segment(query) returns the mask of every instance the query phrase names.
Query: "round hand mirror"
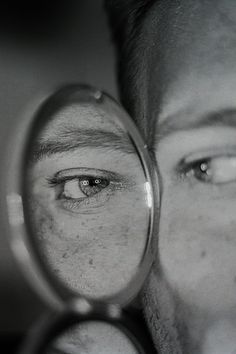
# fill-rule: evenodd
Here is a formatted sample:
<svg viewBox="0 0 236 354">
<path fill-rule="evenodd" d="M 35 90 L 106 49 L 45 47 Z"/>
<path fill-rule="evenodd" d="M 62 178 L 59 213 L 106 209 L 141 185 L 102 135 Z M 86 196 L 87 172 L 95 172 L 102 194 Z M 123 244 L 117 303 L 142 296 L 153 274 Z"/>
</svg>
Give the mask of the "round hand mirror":
<svg viewBox="0 0 236 354">
<path fill-rule="evenodd" d="M 25 120 L 21 133 L 17 135 L 13 150 L 13 162 L 9 177 L 8 204 L 12 246 L 26 274 L 44 297 L 52 303 L 64 303 L 81 296 L 97 301 L 102 301 L 124 305 L 134 298 L 143 284 L 152 263 L 157 242 L 152 235 L 157 234 L 159 199 L 157 176 L 144 143 L 133 122 L 118 103 L 105 94 L 87 86 L 73 85 L 59 90 L 44 101 L 34 115 Z"/>
</svg>

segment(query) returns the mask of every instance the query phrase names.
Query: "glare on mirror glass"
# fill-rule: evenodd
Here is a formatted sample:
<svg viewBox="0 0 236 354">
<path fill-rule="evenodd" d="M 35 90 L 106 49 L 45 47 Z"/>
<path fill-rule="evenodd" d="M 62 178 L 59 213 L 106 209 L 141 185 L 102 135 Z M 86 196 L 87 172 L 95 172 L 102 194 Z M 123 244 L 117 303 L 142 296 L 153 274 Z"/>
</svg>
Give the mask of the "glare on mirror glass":
<svg viewBox="0 0 236 354">
<path fill-rule="evenodd" d="M 61 280 L 72 290 L 84 295 L 94 297 L 109 296 L 123 289 L 136 273 L 146 246 L 149 223 L 150 203 L 150 197 L 145 175 L 137 152 L 126 131 L 115 115 L 120 111 L 113 102 L 111 109 L 106 111 L 101 103 L 74 102 L 65 105 L 53 113 L 38 132 L 31 149 L 27 164 L 27 189 L 31 226 L 40 250 L 41 255 L 57 276 Z"/>
<path fill-rule="evenodd" d="M 47 349 L 44 354 L 111 354 L 111 347 L 113 354 L 138 354 L 138 350 L 134 346 L 130 339 L 116 327 L 103 322 L 94 321 L 92 322 L 87 322 L 73 327 L 68 330 L 49 343 Z M 110 336 L 106 336 L 108 332 Z"/>
</svg>

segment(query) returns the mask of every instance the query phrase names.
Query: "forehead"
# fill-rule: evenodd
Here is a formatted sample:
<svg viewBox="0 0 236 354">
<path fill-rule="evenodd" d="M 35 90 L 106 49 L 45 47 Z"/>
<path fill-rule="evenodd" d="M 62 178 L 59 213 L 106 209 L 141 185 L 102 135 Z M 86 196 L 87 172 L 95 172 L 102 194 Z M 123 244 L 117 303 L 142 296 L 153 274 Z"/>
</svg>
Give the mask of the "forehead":
<svg viewBox="0 0 236 354">
<path fill-rule="evenodd" d="M 53 100 L 51 110 L 46 108 L 41 113 L 36 121 L 36 125 L 34 128 L 34 133 L 31 138 L 30 159 L 33 163 L 55 154 L 60 153 L 71 153 L 83 149 L 102 149 L 107 152 L 117 150 L 125 154 L 135 153 L 134 146 L 125 127 L 123 126 L 124 112 L 118 104 L 113 101 L 97 103 L 89 102 L 71 102 L 64 105 L 62 101 L 55 106 Z"/>
<path fill-rule="evenodd" d="M 188 120 L 209 112 L 235 108 L 236 102 L 236 2 L 232 0 L 192 0 L 172 1 L 159 1 L 150 11 L 145 21 L 144 32 L 149 44 L 149 52 L 146 64 L 150 67 L 147 79 L 148 85 L 148 115 L 157 117 L 159 122 L 164 122 L 167 118 L 183 112 Z"/>
<path fill-rule="evenodd" d="M 118 119 L 120 113 L 119 108 L 112 104 L 105 107 L 98 104 L 85 103 L 81 103 L 73 103 L 66 105 L 58 110 L 56 113 L 48 117 L 42 130 L 40 136 L 40 140 L 48 140 L 49 138 L 66 137 L 66 133 L 72 131 L 77 132 L 89 130 L 92 131 L 96 131 L 98 130 L 106 132 L 113 132 L 117 134 L 121 134 L 121 130 Z"/>
</svg>

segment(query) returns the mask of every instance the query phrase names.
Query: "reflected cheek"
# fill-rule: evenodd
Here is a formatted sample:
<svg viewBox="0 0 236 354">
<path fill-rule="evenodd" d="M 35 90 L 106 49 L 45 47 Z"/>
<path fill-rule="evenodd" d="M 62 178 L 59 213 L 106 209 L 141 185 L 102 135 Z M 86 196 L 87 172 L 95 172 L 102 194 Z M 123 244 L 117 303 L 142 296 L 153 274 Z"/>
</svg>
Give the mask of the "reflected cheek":
<svg viewBox="0 0 236 354">
<path fill-rule="evenodd" d="M 63 214 L 59 214 L 54 202 L 50 197 L 50 192 L 47 197 L 43 195 L 32 195 L 30 199 L 30 215 L 35 233 L 41 253 L 46 262 L 53 268 L 55 272 L 59 272 L 63 271 L 65 263 L 66 262 L 71 264 L 73 256 L 78 253 L 78 249 L 79 229 L 77 224 L 72 222 L 71 218 L 65 218 Z"/>
<path fill-rule="evenodd" d="M 105 293 L 110 288 L 118 289 L 125 284 L 135 272 L 145 245 L 145 237 L 147 230 L 146 220 L 148 216 L 143 212 L 142 203 L 140 207 L 132 202 L 134 198 L 126 198 L 121 205 L 116 198 L 111 206 L 107 208 L 98 209 L 96 213 L 86 214 L 74 213 L 67 211 L 57 206 L 58 204 L 42 195 L 36 195 L 31 201 L 31 214 L 42 253 L 47 262 L 58 275 L 70 285 L 77 288 L 83 287 L 89 293 L 93 291 Z M 128 213 L 129 209 L 133 211 L 132 218 Z"/>
<path fill-rule="evenodd" d="M 208 201 L 203 198 L 198 202 L 197 198 L 191 200 L 181 197 L 177 193 L 173 199 L 174 192 L 164 195 L 163 201 L 159 243 L 160 259 L 164 274 L 172 289 L 176 291 L 184 302 L 202 309 L 214 312 L 228 309 L 236 304 L 236 229 L 236 225 L 232 210 L 235 210 L 234 200 L 224 203 L 223 200 L 215 201 Z"/>
<path fill-rule="evenodd" d="M 73 226 L 73 223 L 69 223 L 63 216 L 59 215 L 57 210 L 54 204 L 50 202 L 50 200 L 43 198 L 37 196 L 35 199 L 31 197 L 30 206 L 30 217 L 33 222 L 31 223 L 34 225 L 35 231 L 39 240 L 43 240 L 47 243 L 55 243 L 56 246 L 56 241 L 76 237 L 76 230 Z"/>
</svg>

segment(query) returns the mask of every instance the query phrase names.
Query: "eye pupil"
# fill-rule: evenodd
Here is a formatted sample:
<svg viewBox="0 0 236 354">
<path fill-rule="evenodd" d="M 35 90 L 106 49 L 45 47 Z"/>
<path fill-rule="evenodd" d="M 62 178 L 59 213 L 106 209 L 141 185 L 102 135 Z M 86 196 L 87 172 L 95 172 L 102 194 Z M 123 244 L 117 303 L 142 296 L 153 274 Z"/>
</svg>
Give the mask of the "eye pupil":
<svg viewBox="0 0 236 354">
<path fill-rule="evenodd" d="M 200 168 L 201 172 L 207 172 L 208 168 L 208 164 L 205 162 L 204 162 L 200 164 Z"/>
<path fill-rule="evenodd" d="M 83 180 L 81 180 L 82 187 L 83 186 L 91 186 L 91 187 L 96 185 L 100 185 L 102 182 L 102 180 L 101 179 L 87 178 Z"/>
<path fill-rule="evenodd" d="M 83 186 L 88 186 L 89 184 L 89 180 L 84 180 L 81 182 Z"/>
<path fill-rule="evenodd" d="M 206 182 L 209 182 L 211 178 L 212 174 L 212 170 L 211 161 L 207 160 L 203 160 L 205 161 L 199 161 L 193 164 L 190 171 L 189 172 L 193 175 L 199 180 Z"/>
<path fill-rule="evenodd" d="M 86 196 L 90 196 L 98 193 L 109 185 L 109 181 L 105 179 L 97 178 L 89 177 L 91 178 L 86 177 L 86 178 L 80 180 L 79 183 L 81 190 Z"/>
<path fill-rule="evenodd" d="M 193 176 L 199 180 L 207 182 L 211 176 L 211 165 L 210 161 L 206 160 L 202 161 L 198 161 L 192 164 L 191 167 L 192 168 L 189 168 L 187 172 L 187 176 Z"/>
</svg>

